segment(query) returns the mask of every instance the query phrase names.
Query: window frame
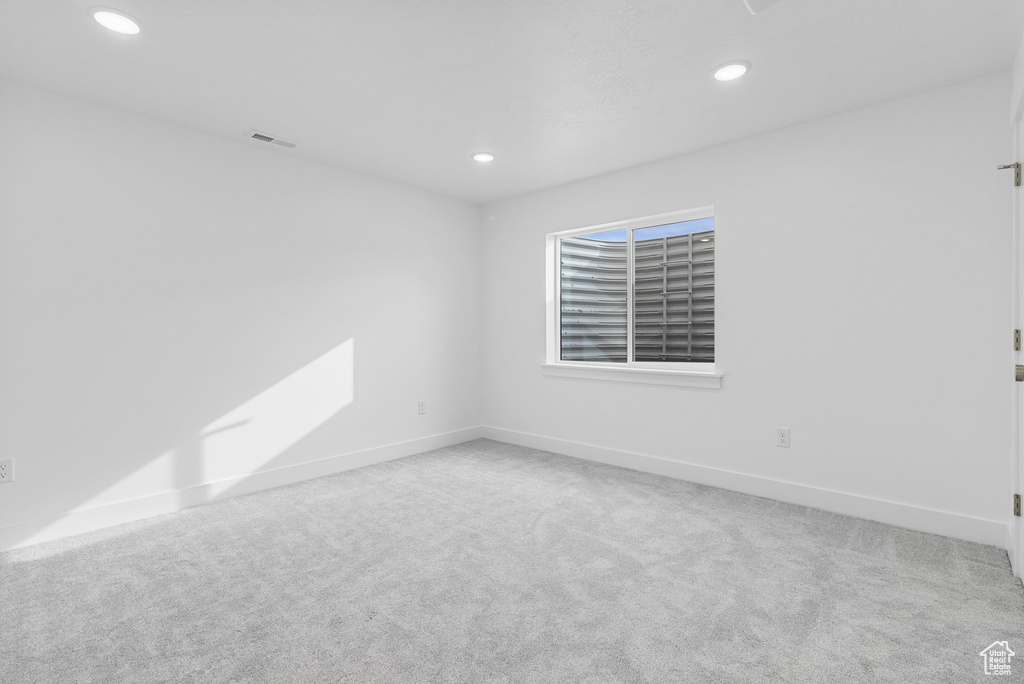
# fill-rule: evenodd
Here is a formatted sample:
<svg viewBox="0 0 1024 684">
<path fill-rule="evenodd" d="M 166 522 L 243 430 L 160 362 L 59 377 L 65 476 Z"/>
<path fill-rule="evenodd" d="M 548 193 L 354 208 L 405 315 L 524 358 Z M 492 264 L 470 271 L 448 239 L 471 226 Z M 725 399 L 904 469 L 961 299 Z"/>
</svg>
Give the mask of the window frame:
<svg viewBox="0 0 1024 684">
<path fill-rule="evenodd" d="M 546 295 L 547 307 L 546 330 L 546 357 L 542 369 L 546 375 L 651 384 L 720 388 L 722 375 L 717 366 L 717 324 L 715 362 L 667 362 L 635 361 L 634 318 L 634 234 L 636 230 L 673 223 L 715 217 L 714 205 L 549 233 L 546 237 Z M 626 229 L 627 293 L 627 357 L 624 363 L 561 360 L 561 239 L 621 229 Z M 718 255 L 718 226 L 715 222 L 715 261 Z M 718 300 L 716 295 L 715 306 L 717 323 Z"/>
</svg>

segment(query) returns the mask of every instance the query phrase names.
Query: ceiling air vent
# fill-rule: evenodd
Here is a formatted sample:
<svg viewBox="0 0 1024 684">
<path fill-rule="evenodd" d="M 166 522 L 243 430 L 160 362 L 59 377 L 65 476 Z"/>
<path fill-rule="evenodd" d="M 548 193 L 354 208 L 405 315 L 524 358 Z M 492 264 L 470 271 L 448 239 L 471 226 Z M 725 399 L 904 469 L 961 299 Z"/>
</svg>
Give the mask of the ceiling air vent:
<svg viewBox="0 0 1024 684">
<path fill-rule="evenodd" d="M 251 130 L 247 133 L 247 137 L 257 140 L 281 146 L 287 148 L 294 148 L 298 145 L 296 143 L 279 138 L 260 131 Z"/>
</svg>

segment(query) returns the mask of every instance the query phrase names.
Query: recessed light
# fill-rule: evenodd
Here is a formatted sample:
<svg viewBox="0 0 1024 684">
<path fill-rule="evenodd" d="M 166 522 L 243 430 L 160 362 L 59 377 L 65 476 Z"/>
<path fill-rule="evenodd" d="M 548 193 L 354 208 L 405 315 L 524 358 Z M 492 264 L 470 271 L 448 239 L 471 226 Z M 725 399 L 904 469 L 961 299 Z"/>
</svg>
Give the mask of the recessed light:
<svg viewBox="0 0 1024 684">
<path fill-rule="evenodd" d="M 490 153 L 484 152 L 478 152 L 473 155 L 473 159 L 479 162 L 488 162 L 493 161 L 494 155 Z"/>
<path fill-rule="evenodd" d="M 750 66 L 749 62 L 738 61 L 725 64 L 717 68 L 714 73 L 714 79 L 721 81 L 731 81 L 737 79 L 745 74 L 748 70 Z"/>
<path fill-rule="evenodd" d="M 702 238 L 698 241 L 702 242 L 706 242 L 710 241 L 710 238 Z"/>
<path fill-rule="evenodd" d="M 139 33 L 140 29 L 139 24 L 133 19 L 118 11 L 102 8 L 95 8 L 91 10 L 94 18 L 97 22 L 106 28 L 115 32 L 127 35 L 134 35 Z"/>
</svg>

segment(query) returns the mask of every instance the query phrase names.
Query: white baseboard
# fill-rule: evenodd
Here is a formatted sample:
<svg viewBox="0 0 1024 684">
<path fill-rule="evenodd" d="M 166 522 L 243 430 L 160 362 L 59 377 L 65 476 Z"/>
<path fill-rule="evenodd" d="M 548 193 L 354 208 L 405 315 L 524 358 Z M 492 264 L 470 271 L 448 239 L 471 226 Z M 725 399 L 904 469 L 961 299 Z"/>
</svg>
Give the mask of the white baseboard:
<svg viewBox="0 0 1024 684">
<path fill-rule="evenodd" d="M 801 505 L 911 529 L 1008 549 L 1008 524 L 999 521 L 983 519 L 901 503 L 698 465 L 642 454 L 611 449 L 594 445 L 489 426 L 483 426 L 482 436 L 489 439 L 553 452 L 583 459 L 712 486 L 780 501 Z"/>
<path fill-rule="evenodd" d="M 1016 531 L 1014 523 L 1007 524 L 1006 540 L 1005 547 L 1007 550 L 1011 565 L 1011 569 L 1015 577 L 1024 579 L 1024 570 L 1021 566 L 1020 558 L 1016 543 Z"/>
<path fill-rule="evenodd" d="M 343 454 L 328 458 L 254 473 L 250 475 L 160 493 L 135 499 L 73 511 L 53 517 L 22 522 L 0 528 L 0 551 L 27 546 L 178 511 L 199 505 L 311 479 L 360 467 L 389 461 L 482 437 L 482 428 L 475 427 Z"/>
<path fill-rule="evenodd" d="M 0 528 L 0 551 L 26 546 L 174 512 L 195 506 L 408 456 L 483 437 L 494 440 L 549 451 L 583 459 L 674 478 L 917 530 L 1009 549 L 1013 548 L 1012 529 L 1004 523 L 843 492 L 766 478 L 583 443 L 488 426 L 455 431 L 348 453 L 329 458 L 255 473 L 251 475 L 70 512 L 44 519 L 31 520 Z"/>
</svg>

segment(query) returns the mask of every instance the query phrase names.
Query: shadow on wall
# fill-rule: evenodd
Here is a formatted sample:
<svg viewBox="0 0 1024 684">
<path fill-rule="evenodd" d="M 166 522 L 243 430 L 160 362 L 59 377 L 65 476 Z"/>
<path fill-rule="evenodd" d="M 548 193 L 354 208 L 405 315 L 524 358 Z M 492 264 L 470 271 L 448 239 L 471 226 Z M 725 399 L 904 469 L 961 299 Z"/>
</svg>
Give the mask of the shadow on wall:
<svg viewBox="0 0 1024 684">
<path fill-rule="evenodd" d="M 272 469 L 275 461 L 354 402 L 354 338 L 349 339 L 203 427 L 190 438 L 150 460 L 68 512 L 74 513 L 142 497 L 163 494 L 176 494 L 176 508 L 186 508 L 229 496 L 250 476 Z M 60 536 L 65 520 L 41 519 L 39 527 L 27 530 L 17 544 L 30 545 Z"/>
</svg>

